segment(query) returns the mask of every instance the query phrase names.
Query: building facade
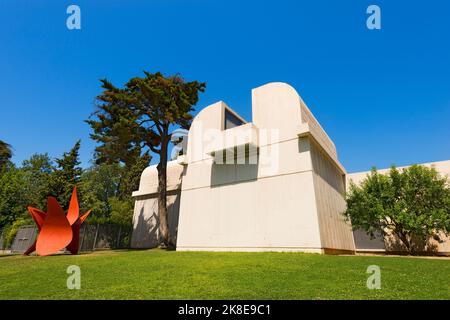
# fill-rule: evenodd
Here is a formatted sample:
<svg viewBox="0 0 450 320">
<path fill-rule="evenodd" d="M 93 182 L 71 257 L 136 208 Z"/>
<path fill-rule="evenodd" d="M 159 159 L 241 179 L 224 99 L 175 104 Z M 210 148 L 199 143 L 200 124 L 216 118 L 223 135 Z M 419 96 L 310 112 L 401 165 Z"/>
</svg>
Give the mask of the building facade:
<svg viewBox="0 0 450 320">
<path fill-rule="evenodd" d="M 176 134 L 174 159 L 168 163 L 168 198 L 169 228 L 176 242 L 177 250 L 238 251 L 296 251 L 322 253 L 353 253 L 359 251 L 358 244 L 368 242 L 379 249 L 383 239 L 367 239 L 351 229 L 351 225 L 341 216 L 346 206 L 344 196 L 349 179 L 358 180 L 364 173 L 349 175 L 339 161 L 335 145 L 320 125 L 296 91 L 286 83 L 271 83 L 252 90 L 252 122 L 247 122 L 223 102 L 218 102 L 203 109 L 194 119 L 190 129 L 183 138 Z M 136 200 L 133 224 L 134 228 L 131 245 L 135 248 L 150 248 L 157 245 L 159 237 L 159 224 L 157 204 L 157 166 L 150 166 L 142 174 L 139 190 L 133 193 Z"/>
</svg>

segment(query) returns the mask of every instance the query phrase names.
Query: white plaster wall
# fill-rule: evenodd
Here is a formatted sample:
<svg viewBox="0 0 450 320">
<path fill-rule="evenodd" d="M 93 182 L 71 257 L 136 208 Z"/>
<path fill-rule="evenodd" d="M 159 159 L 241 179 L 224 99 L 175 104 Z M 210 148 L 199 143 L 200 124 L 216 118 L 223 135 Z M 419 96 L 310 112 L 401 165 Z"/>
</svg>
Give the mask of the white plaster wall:
<svg viewBox="0 0 450 320">
<path fill-rule="evenodd" d="M 308 123 L 312 130 L 316 132 L 319 142 L 332 158 L 337 159 L 337 152 L 334 144 L 319 123 L 295 89 L 286 83 L 278 82 L 274 82 L 259 87 L 252 90 L 252 101 L 253 123 L 260 129 L 274 129 L 279 131 L 279 141 L 290 139 L 298 135 L 299 126 L 303 123 Z"/>
<path fill-rule="evenodd" d="M 265 178 L 259 180 L 222 185 L 217 187 L 208 187 L 196 189 L 183 190 L 177 250 L 229 250 L 233 251 L 284 250 L 292 250 L 321 252 L 321 247 L 314 195 L 312 172 L 305 172 Z M 229 165 L 228 167 L 235 167 L 240 165 Z"/>
<path fill-rule="evenodd" d="M 217 122 L 217 118 L 222 118 L 224 108 L 229 108 L 222 102 L 212 105 L 202 110 L 194 120 L 189 135 L 189 146 L 187 152 L 188 164 L 183 177 L 177 250 L 288 250 L 322 252 L 318 215 L 310 150 L 309 137 L 298 138 L 298 126 L 302 123 L 301 106 L 301 99 L 292 87 L 282 83 L 274 83 L 252 90 L 253 108 L 253 126 L 271 136 L 264 139 L 258 138 L 259 150 L 258 165 L 224 165 L 214 164 L 212 159 L 203 149 L 203 154 L 197 153 L 200 149 L 193 139 L 202 137 L 197 133 L 206 129 L 223 129 L 223 120 Z M 194 144 L 197 148 L 196 152 L 189 148 Z M 276 130 L 273 136 L 271 130 Z"/>
<path fill-rule="evenodd" d="M 194 163 L 200 161 L 207 160 L 213 158 L 207 153 L 208 149 L 207 146 L 214 141 L 207 131 L 216 130 L 224 130 L 224 120 L 225 109 L 227 109 L 244 123 L 246 122 L 222 101 L 220 101 L 201 110 L 193 120 L 188 135 L 188 142 L 186 159 L 188 163 Z M 215 132 L 208 132 L 213 133 Z"/>
<path fill-rule="evenodd" d="M 158 203 L 156 195 L 146 196 L 136 198 L 133 219 L 133 230 L 131 240 L 131 248 L 153 248 L 158 246 L 160 235 L 159 226 Z M 169 230 L 176 243 L 179 222 L 179 218 L 180 192 L 170 192 L 167 198 Z"/>
<path fill-rule="evenodd" d="M 298 126 L 302 121 L 301 117 L 300 98 L 296 91 L 290 86 L 284 83 L 270 83 L 252 90 L 252 121 L 259 129 L 268 130 L 274 129 L 279 131 L 279 141 L 290 139 L 297 136 Z"/>
<path fill-rule="evenodd" d="M 139 190 L 134 192 L 133 195 L 135 197 L 153 194 L 157 193 L 158 189 L 158 176 L 157 165 L 151 165 L 145 169 L 141 175 L 140 182 Z M 179 190 L 181 186 L 183 172 L 184 168 L 182 165 L 178 164 L 176 160 L 167 162 L 167 191 Z"/>
<path fill-rule="evenodd" d="M 159 227 L 159 220 L 157 195 L 158 187 L 158 174 L 156 164 L 146 168 L 141 175 L 139 190 L 133 193 L 135 200 L 133 219 L 133 230 L 131 240 L 131 248 L 152 248 L 158 245 L 160 236 Z M 169 161 L 167 168 L 167 185 L 168 195 L 167 200 L 169 229 L 175 240 L 177 235 L 180 199 L 180 194 L 182 178 L 184 167 L 175 161 Z"/>
</svg>

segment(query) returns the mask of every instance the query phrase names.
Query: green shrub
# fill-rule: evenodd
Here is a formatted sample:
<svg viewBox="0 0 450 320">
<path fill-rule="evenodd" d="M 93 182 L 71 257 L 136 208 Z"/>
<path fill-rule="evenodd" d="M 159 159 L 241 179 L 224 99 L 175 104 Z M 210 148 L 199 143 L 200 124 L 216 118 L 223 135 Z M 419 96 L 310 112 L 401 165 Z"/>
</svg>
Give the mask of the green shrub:
<svg viewBox="0 0 450 320">
<path fill-rule="evenodd" d="M 419 165 L 414 165 L 407 168 L 399 170 L 394 167 L 385 174 L 378 173 L 375 169 L 358 185 L 351 183 L 347 198 L 347 209 L 344 214 L 351 222 L 354 229 L 364 229 L 369 235 L 373 236 L 374 232 L 381 230 L 386 231 L 396 236 L 411 255 L 419 250 L 418 244 L 425 244 L 430 237 L 442 242 L 441 235 L 450 236 L 450 182 L 446 176 L 440 176 L 435 169 Z"/>
<path fill-rule="evenodd" d="M 9 248 L 12 244 L 17 233 L 20 227 L 24 225 L 28 225 L 33 224 L 33 221 L 29 218 L 20 218 L 15 221 L 4 229 L 4 242 L 3 244 L 4 248 Z"/>
</svg>

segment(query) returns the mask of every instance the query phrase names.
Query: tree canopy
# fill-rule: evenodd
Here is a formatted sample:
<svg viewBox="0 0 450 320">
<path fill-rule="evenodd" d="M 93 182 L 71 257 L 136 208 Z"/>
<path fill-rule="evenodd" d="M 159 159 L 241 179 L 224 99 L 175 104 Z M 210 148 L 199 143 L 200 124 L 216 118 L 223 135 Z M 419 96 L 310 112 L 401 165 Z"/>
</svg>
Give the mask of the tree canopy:
<svg viewBox="0 0 450 320">
<path fill-rule="evenodd" d="M 97 98 L 97 109 L 87 123 L 94 129 L 90 137 L 99 142 L 99 146 L 95 149 L 98 161 L 121 161 L 125 163 L 139 155 L 146 149 L 150 149 L 153 153 L 162 154 L 161 145 L 170 141 L 169 126 L 177 125 L 183 128 L 188 128 L 192 119 L 193 106 L 198 102 L 198 92 L 203 92 L 206 85 L 197 81 L 187 82 L 178 75 L 166 77 L 160 72 L 152 73 L 144 72 L 145 77 L 135 77 L 129 80 L 121 90 L 106 79 L 101 80 L 103 91 Z"/>
<path fill-rule="evenodd" d="M 10 160 L 12 156 L 12 150 L 10 145 L 5 142 L 1 140 L 0 141 L 0 171 L 3 169 Z"/>
<path fill-rule="evenodd" d="M 369 235 L 373 236 L 375 232 L 383 231 L 396 235 L 409 253 L 415 253 L 419 245 L 427 242 L 431 236 L 441 242 L 441 234 L 448 235 L 450 231 L 450 189 L 447 177 L 441 177 L 435 169 L 418 165 L 414 165 L 400 171 L 393 166 L 387 174 L 380 174 L 374 169 L 359 186 L 351 183 L 347 198 L 347 210 L 343 213 L 351 222 L 354 229 L 364 229 Z"/>
<path fill-rule="evenodd" d="M 56 165 L 50 177 L 49 193 L 57 198 L 63 208 L 68 206 L 72 193 L 73 188 L 79 183 L 83 169 L 80 167 L 79 154 L 79 150 L 82 143 L 78 140 L 69 152 L 65 152 L 61 158 L 55 159 Z"/>
<path fill-rule="evenodd" d="M 160 221 L 160 231 L 164 245 L 173 246 L 169 232 L 167 218 L 167 170 L 168 148 L 171 137 L 171 130 L 176 127 L 188 129 L 193 116 L 194 106 L 198 101 L 199 92 L 204 92 L 206 84 L 197 81 L 187 82 L 179 75 L 165 77 L 161 72 L 154 73 L 144 72 L 144 77 L 133 77 L 120 89 L 105 79 L 101 80 L 104 91 L 97 97 L 97 109 L 91 118 L 87 121 L 94 131 L 90 136 L 100 144 L 96 149 L 97 162 L 124 162 L 127 167 L 130 162 L 136 163 L 136 159 L 143 153 L 151 152 L 158 155 L 158 210 Z"/>
</svg>

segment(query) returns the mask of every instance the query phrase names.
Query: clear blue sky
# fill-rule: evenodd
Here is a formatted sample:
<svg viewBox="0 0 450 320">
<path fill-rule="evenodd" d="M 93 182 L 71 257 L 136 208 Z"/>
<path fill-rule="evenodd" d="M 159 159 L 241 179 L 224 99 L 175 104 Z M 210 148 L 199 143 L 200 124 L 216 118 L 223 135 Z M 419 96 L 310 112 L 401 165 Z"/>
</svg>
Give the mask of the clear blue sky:
<svg viewBox="0 0 450 320">
<path fill-rule="evenodd" d="M 91 158 L 95 145 L 89 138 L 90 128 L 84 121 L 94 109 L 94 97 L 101 92 L 98 79 L 106 77 L 119 86 L 143 70 L 160 71 L 167 74 L 180 73 L 188 80 L 207 81 L 207 91 L 201 97 L 197 110 L 221 99 L 247 119 L 251 119 L 251 89 L 268 82 L 283 81 L 295 87 L 337 146 L 339 158 L 349 172 L 367 170 L 372 166 L 383 167 L 450 159 L 450 2 L 446 0 L 413 1 L 349 0 L 284 1 L 214 0 L 84 1 L 2 0 L 0 5 L 0 138 L 14 146 L 14 162 L 20 163 L 34 153 L 48 152 L 52 157 L 57 157 L 72 147 L 77 139 L 82 139 L 81 159 L 86 166 Z M 382 30 L 369 31 L 366 27 L 366 7 L 371 4 L 380 5 L 382 12 Z M 66 9 L 71 3 L 81 6 L 82 30 L 69 31 L 66 27 Z"/>
</svg>

